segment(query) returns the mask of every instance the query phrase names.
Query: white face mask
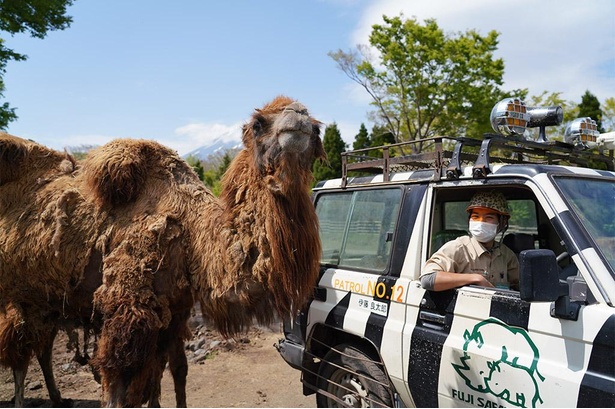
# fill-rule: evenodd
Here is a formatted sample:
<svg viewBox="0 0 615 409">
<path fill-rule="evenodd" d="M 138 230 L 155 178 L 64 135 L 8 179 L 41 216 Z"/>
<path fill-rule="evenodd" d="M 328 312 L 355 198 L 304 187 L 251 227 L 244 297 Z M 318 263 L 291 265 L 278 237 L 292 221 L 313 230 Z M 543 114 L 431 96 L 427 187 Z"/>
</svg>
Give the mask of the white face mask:
<svg viewBox="0 0 615 409">
<path fill-rule="evenodd" d="M 498 225 L 496 224 L 475 221 L 469 220 L 469 230 L 472 236 L 482 243 L 487 243 L 495 239 L 497 233 Z"/>
</svg>

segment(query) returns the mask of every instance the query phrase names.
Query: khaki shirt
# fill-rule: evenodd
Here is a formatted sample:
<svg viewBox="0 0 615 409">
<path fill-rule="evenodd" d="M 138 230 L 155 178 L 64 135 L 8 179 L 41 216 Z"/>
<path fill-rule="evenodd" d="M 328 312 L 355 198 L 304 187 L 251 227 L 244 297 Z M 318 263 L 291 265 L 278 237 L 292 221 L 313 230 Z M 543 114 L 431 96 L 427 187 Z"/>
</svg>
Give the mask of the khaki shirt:
<svg viewBox="0 0 615 409">
<path fill-rule="evenodd" d="M 462 236 L 444 244 L 440 249 L 435 252 L 425 264 L 421 273 L 421 277 L 428 274 L 441 271 L 460 273 L 473 273 L 486 274 L 487 279 L 495 286 L 501 285 L 506 287 L 513 283 L 517 285 L 519 281 L 519 265 L 515 253 L 506 246 L 502 244 L 490 252 L 479 242 L 475 238 L 468 236 Z"/>
</svg>

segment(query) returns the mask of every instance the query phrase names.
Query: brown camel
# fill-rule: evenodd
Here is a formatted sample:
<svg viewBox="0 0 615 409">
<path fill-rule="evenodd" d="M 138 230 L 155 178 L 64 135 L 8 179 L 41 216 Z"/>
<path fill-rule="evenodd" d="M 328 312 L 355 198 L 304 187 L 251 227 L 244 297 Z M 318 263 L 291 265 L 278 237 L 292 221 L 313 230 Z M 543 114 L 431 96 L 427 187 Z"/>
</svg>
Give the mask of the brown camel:
<svg viewBox="0 0 615 409">
<path fill-rule="evenodd" d="M 244 147 L 224 175 L 222 196 L 217 200 L 203 185 L 188 165 L 170 150 L 154 142 L 139 140 L 117 140 L 91 152 L 78 168 L 69 157 L 36 144 L 6 135 L 0 136 L 0 312 L 12 305 L 22 308 L 27 327 L 48 323 L 61 327 L 67 323 L 95 327 L 100 336 L 93 364 L 101 372 L 104 403 L 111 406 L 138 406 L 148 400 L 157 405 L 163 368 L 168 358 L 175 384 L 177 404 L 184 407 L 187 366 L 183 343 L 191 335 L 186 322 L 196 299 L 204 313 L 226 337 L 248 328 L 254 320 L 268 324 L 277 315 L 290 315 L 308 299 L 317 278 L 320 252 L 317 219 L 309 195 L 312 161 L 326 158 L 320 138 L 320 123 L 311 117 L 303 105 L 282 95 L 257 110 L 243 128 Z"/>
<path fill-rule="evenodd" d="M 37 192 L 50 181 L 72 173 L 75 169 L 75 161 L 68 155 L 52 151 L 40 145 L 0 132 L 0 365 L 12 368 L 15 384 L 15 406 L 24 406 L 24 381 L 31 356 L 36 355 L 44 375 L 50 398 L 55 406 L 61 406 L 63 402 L 54 380 L 52 368 L 51 355 L 54 339 L 57 332 L 57 323 L 58 312 L 51 308 L 40 310 L 35 299 L 19 298 L 27 293 L 29 284 L 18 290 L 13 287 L 17 278 L 30 280 L 29 276 L 19 277 L 26 269 L 20 267 L 14 268 L 15 264 L 6 264 L 12 249 L 21 248 L 24 265 L 30 262 L 28 246 L 34 243 L 27 230 L 25 224 L 18 225 L 13 220 L 33 220 L 37 218 L 41 210 L 34 208 L 33 203 L 43 203 L 36 199 Z M 48 272 L 38 272 L 42 284 L 51 277 Z M 50 241 L 43 237 L 41 242 Z"/>
</svg>

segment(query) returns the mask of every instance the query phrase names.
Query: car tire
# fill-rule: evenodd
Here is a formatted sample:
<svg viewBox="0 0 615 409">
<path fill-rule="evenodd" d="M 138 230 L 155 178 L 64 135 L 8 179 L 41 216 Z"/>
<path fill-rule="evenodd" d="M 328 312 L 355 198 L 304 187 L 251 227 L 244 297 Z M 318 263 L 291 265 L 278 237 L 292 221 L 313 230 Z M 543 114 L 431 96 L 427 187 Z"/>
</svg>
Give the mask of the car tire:
<svg viewBox="0 0 615 409">
<path fill-rule="evenodd" d="M 381 364 L 374 361 L 372 357 L 358 349 L 348 344 L 342 344 L 333 348 L 325 355 L 320 366 L 318 382 L 318 387 L 339 399 L 343 404 L 327 395 L 320 393 L 316 393 L 317 407 L 391 407 L 393 402 L 390 388 L 384 385 L 390 384 Z"/>
</svg>

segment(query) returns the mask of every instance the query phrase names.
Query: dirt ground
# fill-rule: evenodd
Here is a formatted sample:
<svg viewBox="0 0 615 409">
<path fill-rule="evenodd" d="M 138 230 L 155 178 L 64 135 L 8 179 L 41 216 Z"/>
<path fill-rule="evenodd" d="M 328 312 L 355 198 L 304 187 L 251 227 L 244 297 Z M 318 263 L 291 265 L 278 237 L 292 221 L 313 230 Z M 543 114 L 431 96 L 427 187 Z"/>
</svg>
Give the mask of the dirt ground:
<svg viewBox="0 0 615 409">
<path fill-rule="evenodd" d="M 282 336 L 280 323 L 268 327 L 256 326 L 236 340 L 224 340 L 200 321 L 196 314 L 192 321 L 194 338 L 185 344 L 189 365 L 187 384 L 187 402 L 189 407 L 315 407 L 315 395 L 303 396 L 299 370 L 292 369 L 281 357 L 273 346 Z M 66 406 L 79 407 L 100 407 L 101 386 L 95 381 L 89 366 L 81 366 L 72 360 L 74 353 L 67 350 L 67 336 L 62 331 L 56 340 L 54 348 L 54 370 L 56 381 L 64 399 L 70 399 Z M 37 361 L 33 358 L 26 380 L 25 407 L 51 407 L 43 377 Z M 10 369 L 0 368 L 0 407 L 11 407 L 14 393 L 13 377 Z M 161 406 L 166 407 L 175 407 L 175 397 L 171 375 L 167 368 L 164 374 L 162 383 Z"/>
</svg>

